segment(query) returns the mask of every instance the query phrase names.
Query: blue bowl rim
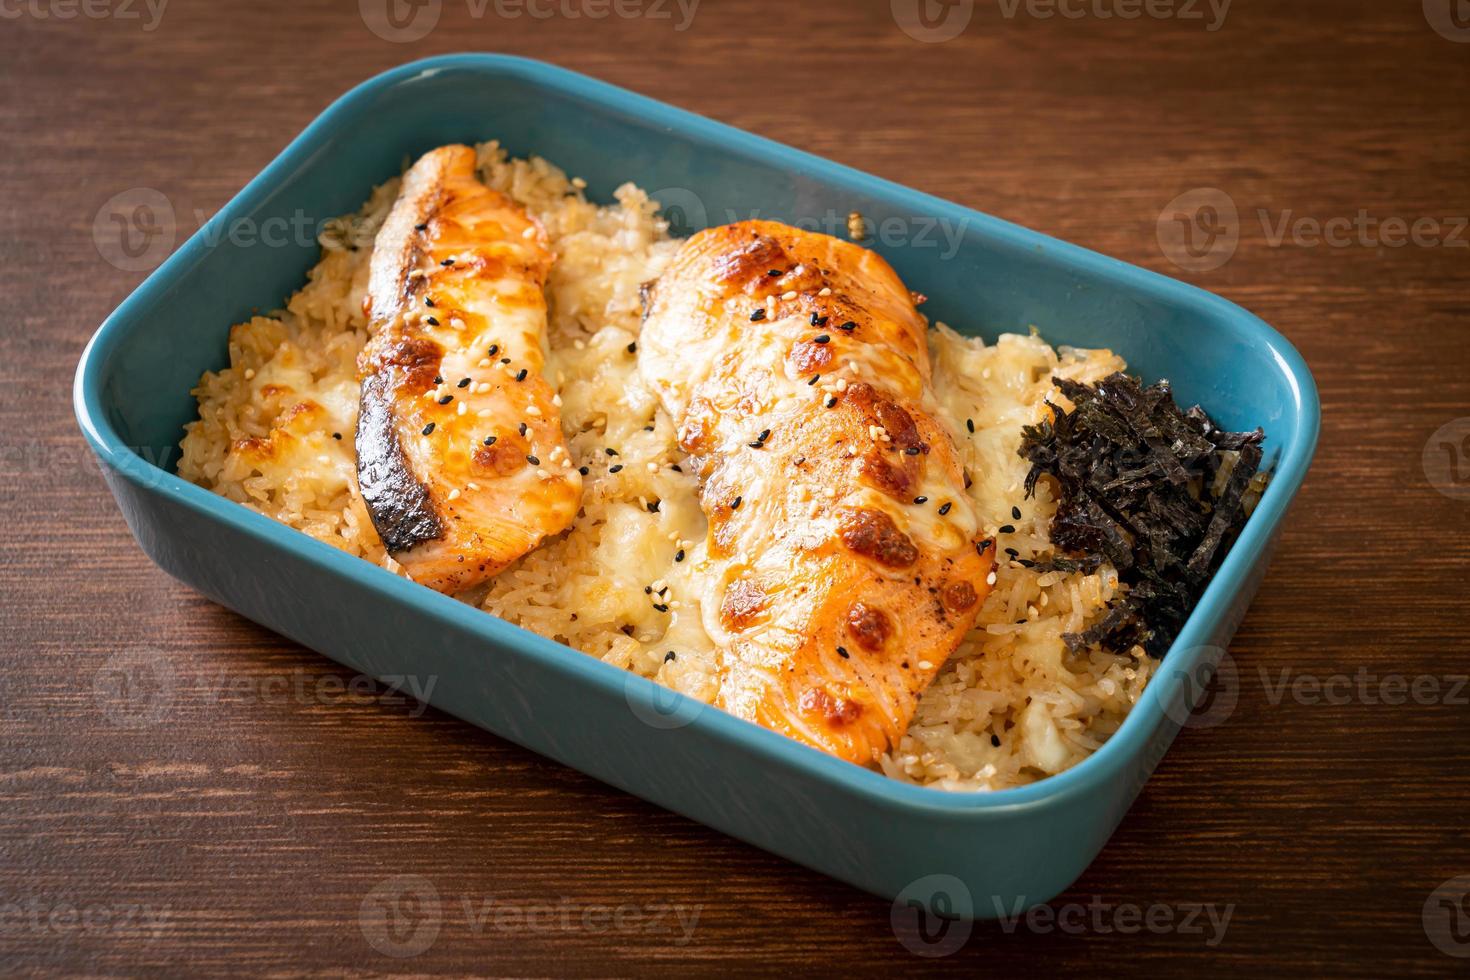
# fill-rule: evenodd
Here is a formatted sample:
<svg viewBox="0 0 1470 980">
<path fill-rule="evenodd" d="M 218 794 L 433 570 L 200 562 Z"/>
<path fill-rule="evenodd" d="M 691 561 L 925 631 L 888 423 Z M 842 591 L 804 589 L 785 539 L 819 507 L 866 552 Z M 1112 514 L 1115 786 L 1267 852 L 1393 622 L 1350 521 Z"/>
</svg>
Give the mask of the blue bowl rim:
<svg viewBox="0 0 1470 980">
<path fill-rule="evenodd" d="M 216 231 L 255 209 L 277 184 L 329 144 L 342 121 L 381 90 L 446 71 L 508 74 L 592 103 L 613 103 L 629 114 L 827 179 L 837 178 L 859 192 L 900 202 L 915 213 L 959 212 L 974 226 L 1014 247 L 1046 248 L 1074 265 L 1165 300 L 1211 310 L 1237 330 L 1268 347 L 1293 392 L 1298 425 L 1295 437 L 1280 449 L 1272 482 L 1143 694 L 1116 733 L 1093 754 L 1071 768 L 1028 785 L 992 791 L 958 792 L 906 783 L 839 759 L 689 698 L 695 724 L 714 740 L 843 789 L 878 805 L 956 817 L 977 812 L 1021 810 L 1077 797 L 1118 776 L 1128 759 L 1143 751 L 1194 663 L 1174 664 L 1183 654 L 1201 655 L 1207 625 L 1222 616 L 1276 530 L 1302 483 L 1314 453 L 1320 429 L 1320 406 L 1315 383 L 1303 358 L 1281 334 L 1242 307 L 1202 289 L 713 120 L 547 62 L 500 54 L 460 53 L 417 60 L 369 78 L 334 101 L 264 169 L 140 285 L 98 328 L 81 355 L 73 386 L 74 411 L 85 438 L 102 463 L 143 490 L 158 491 L 183 506 L 281 548 L 325 571 L 346 577 L 386 599 L 416 603 L 457 626 L 532 659 L 576 683 L 589 684 L 617 696 L 671 694 L 650 681 L 569 648 L 393 574 L 212 493 L 146 461 L 127 445 L 108 420 L 102 387 L 107 365 L 121 344 L 130 323 L 208 252 Z"/>
</svg>

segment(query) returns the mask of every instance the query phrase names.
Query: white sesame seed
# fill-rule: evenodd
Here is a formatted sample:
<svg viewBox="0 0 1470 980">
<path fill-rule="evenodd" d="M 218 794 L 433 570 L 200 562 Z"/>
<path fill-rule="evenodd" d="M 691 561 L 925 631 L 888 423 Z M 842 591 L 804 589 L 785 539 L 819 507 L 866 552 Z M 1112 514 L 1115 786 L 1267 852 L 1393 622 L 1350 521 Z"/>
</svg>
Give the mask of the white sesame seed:
<svg viewBox="0 0 1470 980">
<path fill-rule="evenodd" d="M 463 417 L 467 412 L 467 406 L 465 402 L 461 401 L 457 405 L 456 414 Z"/>
<path fill-rule="evenodd" d="M 794 300 L 798 295 L 795 290 L 790 290 L 782 294 L 782 299 L 787 301 Z"/>
<path fill-rule="evenodd" d="M 993 569 L 988 575 L 986 581 L 987 585 L 994 586 L 996 582 L 997 578 L 996 572 Z"/>
<path fill-rule="evenodd" d="M 922 670 L 928 670 L 933 669 L 933 663 L 928 660 L 922 660 L 918 662 L 918 667 Z"/>
<path fill-rule="evenodd" d="M 550 474 L 543 468 L 539 468 L 536 470 L 536 474 L 541 480 L 546 480 L 550 478 Z"/>
<path fill-rule="evenodd" d="M 526 415 L 534 418 L 538 418 L 542 415 L 540 410 L 536 405 L 527 406 Z"/>
<path fill-rule="evenodd" d="M 486 368 L 492 366 L 492 361 L 488 358 L 481 358 L 478 363 L 477 366 L 481 368 Z"/>
<path fill-rule="evenodd" d="M 252 368 L 248 368 L 244 373 L 244 377 L 247 381 L 253 379 L 256 375 L 256 371 Z"/>
<path fill-rule="evenodd" d="M 452 488 L 448 495 L 448 499 L 453 500 L 460 498 L 461 492 L 459 488 Z"/>
<path fill-rule="evenodd" d="M 825 287 L 819 291 L 818 296 L 824 298 L 832 295 L 832 291 L 829 287 Z"/>
<path fill-rule="evenodd" d="M 479 485 L 472 481 L 466 483 L 467 488 L 473 491 L 479 491 L 480 489 Z"/>
</svg>

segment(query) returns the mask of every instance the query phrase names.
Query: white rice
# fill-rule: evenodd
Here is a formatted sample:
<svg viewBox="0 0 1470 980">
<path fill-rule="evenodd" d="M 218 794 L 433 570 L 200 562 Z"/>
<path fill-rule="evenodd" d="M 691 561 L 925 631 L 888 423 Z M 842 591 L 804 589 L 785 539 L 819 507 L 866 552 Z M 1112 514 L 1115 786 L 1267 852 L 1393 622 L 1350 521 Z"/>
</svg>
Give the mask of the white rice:
<svg viewBox="0 0 1470 980">
<path fill-rule="evenodd" d="M 482 179 L 520 201 L 547 226 L 558 256 L 547 290 L 550 313 L 548 374 L 563 399 L 563 422 L 576 463 L 589 467 L 581 513 L 572 528 L 507 569 L 473 600 L 495 615 L 707 702 L 716 695 L 718 655 L 700 624 L 689 563 L 673 560 L 705 539 L 694 479 L 672 467 L 682 461 L 673 426 L 639 376 L 631 346 L 640 333 L 638 286 L 657 276 L 678 245 L 646 195 L 630 183 L 617 190 L 615 205 L 594 205 L 562 171 L 540 158 L 510 160 L 495 142 L 479 146 Z M 181 476 L 344 550 L 394 571 L 355 489 L 352 441 L 357 407 L 356 355 L 369 336 L 362 309 L 373 235 L 396 196 L 396 179 L 376 189 L 362 209 L 323 238 L 323 256 L 285 309 L 232 327 L 229 367 L 204 375 L 195 391 L 201 412 L 182 442 Z M 1035 572 L 1006 561 L 972 631 L 924 695 L 910 730 L 881 766 L 893 778 L 957 790 L 993 789 L 1023 784 L 1076 765 L 1119 726 L 1146 684 L 1153 663 L 1138 648 L 1125 655 L 1068 653 L 1060 634 L 1087 628 L 1118 589 L 1116 575 L 1107 567 L 1092 575 Z M 1109 351 L 1054 350 L 1037 336 L 1004 335 L 992 346 L 938 325 L 930 333 L 935 389 L 975 483 L 969 490 L 998 547 L 1026 557 L 1049 553 L 1047 529 L 1054 507 L 1044 480 L 1034 500 L 1022 499 L 1026 463 L 1017 456 L 1021 427 L 1041 418 L 1053 373 L 1093 381 L 1125 366 Z M 649 587 L 663 591 L 668 614 L 655 610 Z"/>
</svg>

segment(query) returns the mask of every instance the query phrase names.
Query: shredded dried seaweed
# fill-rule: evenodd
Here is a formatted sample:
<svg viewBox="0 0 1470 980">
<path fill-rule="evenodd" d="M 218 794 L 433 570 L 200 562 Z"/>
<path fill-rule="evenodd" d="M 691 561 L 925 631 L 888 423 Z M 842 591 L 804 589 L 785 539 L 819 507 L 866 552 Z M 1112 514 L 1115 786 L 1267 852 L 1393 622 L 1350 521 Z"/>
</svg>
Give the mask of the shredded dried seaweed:
<svg viewBox="0 0 1470 980">
<path fill-rule="evenodd" d="M 1057 482 L 1059 506 L 1050 529 L 1057 556 L 1036 562 L 1035 569 L 1090 573 L 1110 562 L 1127 588 L 1092 628 L 1063 638 L 1073 651 L 1094 646 L 1122 652 L 1137 644 L 1156 657 L 1166 652 L 1239 532 L 1266 482 L 1261 472 L 1263 432 L 1223 432 L 1198 405 L 1181 411 L 1166 380 L 1145 388 L 1134 378 L 1118 372 L 1092 386 L 1056 377 L 1052 382 L 1075 405 L 1070 413 L 1049 402 L 1055 417 L 1024 429 L 1020 455 L 1033 464 L 1024 484 L 1029 498 L 1042 475 Z"/>
</svg>

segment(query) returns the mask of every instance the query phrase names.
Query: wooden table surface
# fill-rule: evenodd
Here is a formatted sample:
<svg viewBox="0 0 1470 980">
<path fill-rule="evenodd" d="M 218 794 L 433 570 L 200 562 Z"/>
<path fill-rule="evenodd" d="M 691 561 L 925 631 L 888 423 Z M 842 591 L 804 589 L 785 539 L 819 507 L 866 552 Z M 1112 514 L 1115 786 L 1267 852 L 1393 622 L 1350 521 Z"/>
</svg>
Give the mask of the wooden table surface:
<svg viewBox="0 0 1470 980">
<path fill-rule="evenodd" d="M 373 3 L 242 3 L 9 0 L 0 1 L 0 246 L 3 545 L 0 659 L 0 973 L 404 972 L 536 975 L 1031 970 L 1451 974 L 1470 965 L 1470 902 L 1470 787 L 1470 624 L 1470 459 L 1450 460 L 1470 427 L 1470 24 L 1439 0 L 1246 0 L 1143 8 L 1126 0 L 1070 0 L 1062 17 L 1044 0 L 935 4 L 925 20 L 917 3 L 625 2 L 612 17 L 594 0 L 517 3 L 428 2 L 441 18 L 419 39 L 428 21 L 375 16 Z M 1105 850 L 1053 908 L 1078 907 L 1061 926 L 979 923 L 952 956 L 920 960 L 894 936 L 889 904 L 708 830 L 443 715 L 357 688 L 347 671 L 212 604 L 155 569 L 130 538 L 77 434 L 69 402 L 72 371 L 87 337 L 145 274 L 119 260 L 107 202 L 135 187 L 161 192 L 184 224 L 218 209 L 332 99 L 363 78 L 415 57 L 463 49 L 538 56 L 1205 287 L 1252 308 L 1300 347 L 1320 383 L 1325 426 L 1319 455 L 1264 585 L 1233 646 L 1239 701 L 1225 723 L 1184 732 Z M 421 875 L 441 900 L 438 936 L 417 957 L 391 958 L 363 912 L 396 875 Z M 153 725 L 117 715 L 106 689 L 109 664 L 158 651 L 180 679 Z M 1196 230 L 1239 233 L 1197 239 L 1194 259 L 1158 228 L 1203 201 Z"/>
</svg>

